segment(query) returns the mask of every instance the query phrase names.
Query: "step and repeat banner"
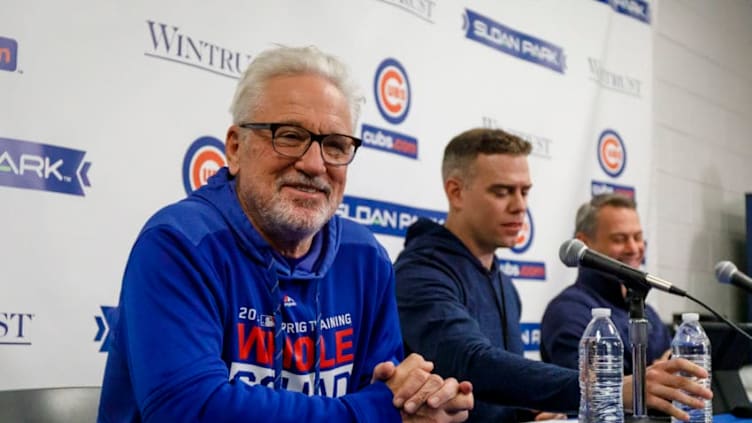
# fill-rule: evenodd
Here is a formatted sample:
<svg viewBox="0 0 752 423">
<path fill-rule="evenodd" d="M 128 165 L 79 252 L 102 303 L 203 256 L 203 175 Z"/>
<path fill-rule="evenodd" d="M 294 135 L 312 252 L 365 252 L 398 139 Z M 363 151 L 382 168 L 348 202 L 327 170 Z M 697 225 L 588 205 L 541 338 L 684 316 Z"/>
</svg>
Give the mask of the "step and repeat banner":
<svg viewBox="0 0 752 423">
<path fill-rule="evenodd" d="M 572 235 L 576 208 L 593 194 L 614 191 L 636 196 L 646 229 L 649 209 L 651 145 L 652 4 L 642 0 L 569 0 L 509 1 L 369 0 L 166 2 L 95 0 L 33 2 L 9 0 L 0 15 L 0 240 L 0 390 L 100 384 L 109 343 L 110 318 L 119 296 L 120 281 L 129 250 L 144 221 L 160 207 L 185 197 L 224 164 L 224 137 L 231 120 L 228 110 L 238 77 L 257 53 L 275 45 L 315 45 L 342 58 L 351 68 L 367 101 L 355 134 L 365 141 L 350 169 L 346 196 L 338 212 L 369 227 L 394 259 L 401 249 L 406 228 L 420 215 L 443 221 L 447 208 L 439 170 L 444 146 L 454 135 L 473 127 L 503 128 L 533 143 L 530 163 L 533 181 L 525 227 L 515 248 L 498 251 L 502 269 L 513 278 L 523 300 L 523 337 L 532 358 L 539 346 L 539 322 L 547 302 L 576 277 L 558 261 L 558 247 Z"/>
</svg>

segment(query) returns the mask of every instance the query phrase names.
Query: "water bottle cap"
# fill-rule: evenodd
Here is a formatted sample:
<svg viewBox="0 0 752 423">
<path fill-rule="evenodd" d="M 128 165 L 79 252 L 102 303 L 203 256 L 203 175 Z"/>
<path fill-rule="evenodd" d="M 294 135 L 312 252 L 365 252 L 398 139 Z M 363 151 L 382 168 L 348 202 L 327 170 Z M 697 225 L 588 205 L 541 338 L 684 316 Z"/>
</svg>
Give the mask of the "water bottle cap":
<svg viewBox="0 0 752 423">
<path fill-rule="evenodd" d="M 611 313 L 611 309 L 609 308 L 593 308 L 591 311 L 591 316 L 594 317 L 610 317 Z"/>
<path fill-rule="evenodd" d="M 685 322 L 694 322 L 699 321 L 699 314 L 697 313 L 683 313 L 682 316 L 682 321 Z"/>
</svg>

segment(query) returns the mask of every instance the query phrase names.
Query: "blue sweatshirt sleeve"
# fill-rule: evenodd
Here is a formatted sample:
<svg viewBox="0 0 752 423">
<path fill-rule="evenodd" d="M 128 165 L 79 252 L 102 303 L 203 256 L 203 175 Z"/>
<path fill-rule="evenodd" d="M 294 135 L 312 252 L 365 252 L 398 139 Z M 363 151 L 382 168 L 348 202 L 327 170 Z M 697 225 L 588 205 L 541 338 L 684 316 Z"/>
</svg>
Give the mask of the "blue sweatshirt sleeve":
<svg viewBox="0 0 752 423">
<path fill-rule="evenodd" d="M 134 400 L 143 421 L 249 422 L 362 422 L 400 422 L 399 412 L 391 405 L 392 395 L 384 383 L 369 384 L 358 391 L 339 398 L 311 397 L 299 393 L 229 382 L 229 369 L 222 358 L 225 308 L 222 281 L 216 272 L 186 239 L 179 234 L 164 230 L 152 229 L 141 234 L 133 250 L 124 276 L 117 347 L 125 358 Z"/>
<path fill-rule="evenodd" d="M 426 257 L 410 259 L 410 265 L 396 266 L 398 306 L 406 348 L 419 352 L 435 363 L 437 373 L 444 377 L 452 376 L 460 380 L 469 380 L 474 385 L 474 395 L 480 400 L 499 404 L 553 411 L 572 412 L 579 405 L 579 394 L 577 373 L 567 369 L 528 359 L 492 344 L 462 302 L 461 289 L 448 273 L 437 266 Z"/>
</svg>

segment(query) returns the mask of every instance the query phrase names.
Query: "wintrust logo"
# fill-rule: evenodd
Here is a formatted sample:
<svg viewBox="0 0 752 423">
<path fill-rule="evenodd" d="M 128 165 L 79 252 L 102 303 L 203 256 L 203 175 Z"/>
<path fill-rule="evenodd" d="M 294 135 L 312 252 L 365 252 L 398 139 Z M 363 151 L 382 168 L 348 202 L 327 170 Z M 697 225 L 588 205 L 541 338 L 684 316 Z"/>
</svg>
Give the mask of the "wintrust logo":
<svg viewBox="0 0 752 423">
<path fill-rule="evenodd" d="M 487 116 L 482 116 L 482 126 L 491 129 L 500 129 L 517 136 L 530 143 L 532 147 L 531 155 L 542 158 L 551 159 L 552 157 L 551 151 L 553 142 L 550 138 L 540 135 L 526 132 L 511 128 L 505 128 L 500 126 L 495 118 Z"/>
<path fill-rule="evenodd" d="M 218 170 L 227 165 L 226 158 L 224 152 L 224 144 L 216 138 L 209 136 L 203 136 L 194 141 L 187 150 L 183 163 L 183 183 L 187 194 L 191 193 L 205 184 Z"/>
<path fill-rule="evenodd" d="M 603 67 L 600 61 L 592 57 L 588 59 L 591 78 L 590 79 L 596 82 L 602 87 L 625 94 L 631 95 L 637 97 L 641 97 L 642 80 L 626 75 L 611 71 Z"/>
<path fill-rule="evenodd" d="M 626 149 L 623 141 L 619 134 L 615 131 L 610 129 L 605 129 L 600 135 L 598 139 L 597 154 L 599 164 L 605 173 L 612 177 L 618 177 L 625 169 L 627 157 L 626 153 Z"/>
<path fill-rule="evenodd" d="M 409 13 L 430 23 L 434 23 L 433 14 L 434 7 L 436 2 L 433 0 L 379 0 L 385 3 L 395 6 Z"/>
<path fill-rule="evenodd" d="M 251 60 L 251 55 L 229 49 L 208 41 L 199 39 L 184 32 L 177 26 L 164 23 L 146 20 L 149 44 L 144 54 L 150 57 L 166 60 L 194 67 L 217 74 L 238 79 Z"/>
<path fill-rule="evenodd" d="M 0 345 L 23 345 L 28 346 L 32 345 L 29 327 L 34 317 L 34 313 L 4 312 L 0 312 Z"/>
<path fill-rule="evenodd" d="M 376 72 L 374 83 L 374 94 L 379 111 L 386 121 L 392 124 L 400 124 L 405 120 L 410 108 L 410 85 L 407 73 L 401 64 L 397 60 L 390 58 L 386 58 L 379 66 Z"/>
<path fill-rule="evenodd" d="M 4 138 L 0 138 L 0 185 L 20 188 L 40 190 L 84 196 L 83 186 L 89 187 L 88 171 L 92 163 L 83 161 L 86 152 L 53 145 Z"/>
<path fill-rule="evenodd" d="M 17 41 L 13 39 L 4 37 L 0 37 L 0 70 L 9 71 L 11 72 L 16 71 L 17 67 L 18 47 Z"/>
</svg>

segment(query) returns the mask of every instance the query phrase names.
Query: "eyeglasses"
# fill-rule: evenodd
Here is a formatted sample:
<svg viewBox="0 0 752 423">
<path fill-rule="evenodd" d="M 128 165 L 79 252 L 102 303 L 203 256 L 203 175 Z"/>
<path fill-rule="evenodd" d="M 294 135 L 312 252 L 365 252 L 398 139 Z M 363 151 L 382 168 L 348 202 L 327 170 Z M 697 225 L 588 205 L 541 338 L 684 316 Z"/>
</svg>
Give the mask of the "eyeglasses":
<svg viewBox="0 0 752 423">
<path fill-rule="evenodd" d="M 272 144 L 274 151 L 285 157 L 298 159 L 303 156 L 308 150 L 314 141 L 319 143 L 323 161 L 327 164 L 335 166 L 341 166 L 349 164 L 354 158 L 356 150 L 363 142 L 359 139 L 345 134 L 315 134 L 308 130 L 297 125 L 277 123 L 240 123 L 239 127 L 247 129 L 269 129 L 272 134 Z"/>
</svg>

